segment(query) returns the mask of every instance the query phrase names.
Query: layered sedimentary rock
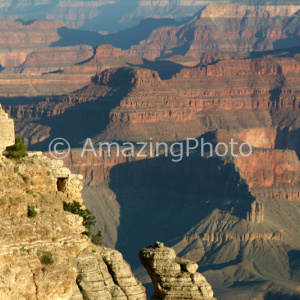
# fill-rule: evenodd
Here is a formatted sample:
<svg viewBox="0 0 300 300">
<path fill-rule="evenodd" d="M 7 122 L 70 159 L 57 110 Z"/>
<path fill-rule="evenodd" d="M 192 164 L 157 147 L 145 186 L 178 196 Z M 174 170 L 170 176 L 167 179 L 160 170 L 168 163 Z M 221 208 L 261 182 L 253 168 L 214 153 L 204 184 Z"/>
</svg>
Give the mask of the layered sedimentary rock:
<svg viewBox="0 0 300 300">
<path fill-rule="evenodd" d="M 8 20 L 14 20 L 19 18 L 30 19 L 39 17 L 44 19 L 59 20 L 65 22 L 68 26 L 73 27 L 78 27 L 82 26 L 85 19 L 90 19 L 94 18 L 99 15 L 98 9 L 103 5 L 115 4 L 117 2 L 113 0 L 87 1 L 74 1 L 70 2 L 66 1 L 58 1 L 45 0 L 41 1 L 10 1 L 6 3 L 1 5 L 0 10 L 2 17 Z"/>
<path fill-rule="evenodd" d="M 27 55 L 35 49 L 46 47 L 59 40 L 58 28 L 65 27 L 64 23 L 57 21 L 48 21 L 36 20 L 25 24 L 20 21 L 10 22 L 2 20 L 0 22 L 1 33 L 0 36 L 0 64 L 4 67 L 14 67 L 20 65 L 26 60 Z"/>
<path fill-rule="evenodd" d="M 107 44 L 96 47 L 93 55 L 90 59 L 85 62 L 83 62 L 79 65 L 70 67 L 66 69 L 66 73 L 88 73 L 91 78 L 95 73 L 103 71 L 110 68 L 122 67 L 127 66 L 126 61 L 130 58 L 125 57 L 124 52 L 120 49 Z"/>
<path fill-rule="evenodd" d="M 101 45 L 94 49 L 90 46 L 80 45 L 79 46 L 63 47 L 51 47 L 35 50 L 26 55 L 22 62 L 16 62 L 17 67 L 4 69 L 0 74 L 0 95 L 7 98 L 45 96 L 67 94 L 80 89 L 89 84 L 90 80 L 97 72 L 101 72 L 109 68 L 124 67 L 131 63 L 138 63 L 142 65 L 144 61 L 124 56 L 123 51 L 110 45 Z"/>
<path fill-rule="evenodd" d="M 37 137 L 38 132 L 30 124 L 33 120 L 37 125 L 42 119 L 55 118 L 63 114 L 71 121 L 60 130 L 69 132 L 81 122 L 91 125 L 91 132 L 100 140 L 124 140 L 141 141 L 150 139 L 167 141 L 183 140 L 189 137 L 198 137 L 205 132 L 219 129 L 230 131 L 233 137 L 248 142 L 254 146 L 265 148 L 284 148 L 288 142 L 291 149 L 299 151 L 300 147 L 297 143 L 296 132 L 300 125 L 299 120 L 299 89 L 297 79 L 300 70 L 299 57 L 293 58 L 271 58 L 221 61 L 213 65 L 196 68 L 183 69 L 171 79 L 162 80 L 156 71 L 139 68 L 116 68 L 97 73 L 93 78 L 88 86 L 77 92 L 64 96 L 59 99 L 48 99 L 35 104 L 10 106 L 7 100 L 5 107 L 8 113 L 17 120 L 17 128 L 22 127 L 22 135 L 35 143 L 42 137 Z M 57 122 L 47 124 L 49 128 L 58 126 Z M 93 121 L 98 123 L 97 131 L 93 125 Z M 76 115 L 78 122 L 72 123 Z M 288 133 L 289 141 L 285 140 Z"/>
<path fill-rule="evenodd" d="M 299 6 L 295 5 L 277 6 L 262 6 L 258 7 L 222 2 L 218 3 L 209 3 L 205 8 L 198 13 L 193 20 L 182 26 L 174 27 L 164 27 L 154 30 L 148 38 L 136 46 L 132 46 L 129 52 L 132 55 L 141 56 L 145 58 L 153 60 L 156 58 L 179 54 L 200 58 L 203 52 L 220 50 L 223 51 L 257 51 L 277 49 L 278 47 L 299 46 L 298 39 L 299 33 L 293 29 L 299 25 Z M 278 41 L 282 41 L 283 46 Z"/>
<path fill-rule="evenodd" d="M 125 27 L 136 25 L 141 18 L 152 16 L 166 16 L 173 17 L 193 15 L 195 10 L 197 10 L 204 5 L 208 1 L 188 0 L 140 1 L 138 0 L 131 0 L 129 3 L 125 0 L 118 1 L 114 0 L 82 1 L 58 1 L 44 0 L 42 1 L 9 1 L 0 5 L 0 14 L 3 19 L 10 20 L 14 20 L 18 18 L 29 19 L 38 18 L 59 20 L 62 21 L 69 27 L 77 28 L 82 26 L 96 30 L 105 26 L 105 30 L 111 31 L 120 30 Z M 109 13 L 112 17 L 106 18 L 102 15 Z M 108 25 L 114 26 L 110 30 Z"/>
<path fill-rule="evenodd" d="M 280 151 L 260 150 L 262 151 L 256 151 L 247 158 L 240 156 L 236 159 L 236 164 L 242 173 L 248 184 L 250 189 L 254 195 L 268 197 L 281 197 L 291 201 L 300 201 L 300 165 L 298 157 L 295 152 L 290 150 Z M 263 166 L 263 168 L 257 168 L 256 166 Z M 253 168 L 249 168 L 249 166 L 254 166 Z M 256 207 L 260 210 L 263 208 Z M 252 209 L 252 215 L 254 212 L 252 207 Z"/>
<path fill-rule="evenodd" d="M 139 256 L 142 263 L 146 269 L 154 285 L 155 291 L 151 299 L 200 299 L 214 299 L 211 287 L 202 274 L 196 272 L 198 268 L 197 264 L 190 261 L 177 258 L 174 250 L 168 247 L 164 247 L 164 243 L 156 242 L 155 246 L 142 249 L 140 252 Z"/>
<path fill-rule="evenodd" d="M 26 59 L 23 64 L 16 68 L 15 72 L 19 70 L 24 74 L 41 74 L 54 71 L 58 71 L 62 72 L 67 66 L 71 66 L 85 61 L 91 58 L 94 54 L 93 50 L 91 46 L 87 46 L 79 45 L 81 46 L 67 47 L 59 47 L 38 49 L 27 55 Z"/>
<path fill-rule="evenodd" d="M 7 146 L 10 146 L 14 144 L 14 139 L 15 141 L 14 134 L 14 124 L 13 120 L 8 118 L 8 116 L 4 111 L 2 108 L 1 103 L 0 105 L 0 156 L 2 155 L 3 149 L 4 151 Z"/>
</svg>

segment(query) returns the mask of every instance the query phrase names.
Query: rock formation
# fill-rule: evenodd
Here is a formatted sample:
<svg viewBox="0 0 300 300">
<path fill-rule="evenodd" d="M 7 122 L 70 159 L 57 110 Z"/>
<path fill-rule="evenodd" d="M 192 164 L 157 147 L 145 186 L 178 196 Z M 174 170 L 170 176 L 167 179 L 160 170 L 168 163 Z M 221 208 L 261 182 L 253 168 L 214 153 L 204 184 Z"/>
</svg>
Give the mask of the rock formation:
<svg viewBox="0 0 300 300">
<path fill-rule="evenodd" d="M 292 133 L 300 126 L 294 119 L 299 120 L 299 96 L 297 78 L 300 71 L 299 57 L 293 58 L 269 58 L 221 61 L 213 65 L 184 69 L 171 79 L 167 80 L 162 80 L 156 71 L 142 68 L 116 68 L 97 73 L 93 78 L 88 86 L 76 92 L 63 96 L 59 99 L 51 98 L 36 104 L 14 105 L 5 105 L 6 111 L 17 120 L 16 127 L 22 127 L 22 135 L 36 143 L 40 137 L 36 137 L 38 133 L 35 129 L 36 124 L 47 118 L 58 118 L 65 114 L 72 120 L 72 115 L 86 123 L 99 122 L 99 130 L 91 129 L 95 136 L 101 134 L 97 140 L 126 140 L 139 141 L 148 140 L 149 136 L 156 140 L 166 141 L 183 140 L 187 137 L 198 137 L 208 131 L 219 129 L 230 131 L 233 136 L 251 143 L 255 146 L 266 148 L 284 148 L 284 134 L 290 134 L 289 142 L 294 150 L 298 147 Z M 70 126 L 69 131 L 80 124 L 69 122 L 62 130 L 67 130 L 66 126 Z M 256 134 L 261 134 L 261 139 L 256 139 Z M 279 134 L 282 146 L 279 147 Z M 292 123 L 294 127 L 288 132 Z M 86 113 L 82 115 L 82 107 Z M 99 115 L 104 117 L 99 121 Z M 55 126 L 56 123 L 47 126 Z M 31 125 L 34 120 L 35 126 Z M 273 122 L 272 127 L 269 120 Z M 121 80 L 122 84 L 118 85 Z"/>
<path fill-rule="evenodd" d="M 8 118 L 8 116 L 4 111 L 2 108 L 1 103 L 0 105 L 0 155 L 1 157 L 2 153 L 6 148 L 7 147 L 13 145 L 15 140 L 14 133 L 14 124 L 13 120 Z"/>
<path fill-rule="evenodd" d="M 129 2 L 125 0 L 118 1 L 114 0 L 81 1 L 75 0 L 71 2 L 65 1 L 55 1 L 51 0 L 35 1 L 23 1 L 18 0 L 0 4 L 0 15 L 2 19 L 13 20 L 20 18 L 27 20 L 30 19 L 39 18 L 55 20 L 59 20 L 65 23 L 68 27 L 77 28 L 83 27 L 96 30 L 100 28 L 112 32 L 136 25 L 140 19 L 151 16 L 170 16 L 174 17 L 190 16 L 194 14 L 194 11 L 202 7 L 207 1 L 191 0 L 183 0 L 145 1 L 133 0 Z M 105 18 L 104 14 L 108 14 L 109 18 Z M 115 9 L 119 13 L 113 12 Z"/>
<path fill-rule="evenodd" d="M 182 26 L 174 27 L 162 27 L 154 30 L 148 38 L 133 46 L 128 51 L 131 55 L 138 56 L 152 60 L 163 57 L 179 54 L 189 56 L 200 59 L 204 51 L 232 51 L 243 52 L 269 50 L 280 48 L 278 41 L 286 42 L 283 48 L 295 46 L 299 46 L 298 37 L 299 32 L 293 29 L 299 25 L 299 5 L 267 6 L 250 6 L 227 2 L 214 2 L 209 4 L 195 15 L 194 19 Z"/>
<path fill-rule="evenodd" d="M 18 21 L 12 22 L 1 20 L 0 25 L 1 30 L 0 37 L 0 64 L 4 67 L 15 67 L 23 63 L 29 53 L 36 49 L 43 48 L 60 39 L 57 29 L 61 27 L 65 27 L 64 23 L 57 21 L 48 21 L 38 20 L 24 24 Z"/>
<path fill-rule="evenodd" d="M 62 72 L 66 67 L 74 65 L 85 61 L 89 59 L 94 55 L 93 50 L 91 46 L 80 45 L 78 46 L 68 47 L 64 47 L 42 48 L 34 51 L 27 55 L 26 60 L 19 66 L 14 70 L 14 73 L 18 71 L 23 74 L 31 74 L 29 75 L 48 73 L 58 71 Z"/>
<path fill-rule="evenodd" d="M 88 237 L 82 234 L 85 230 L 82 217 L 63 210 L 63 202 L 82 201 L 80 193 L 82 186 L 81 180 L 83 176 L 71 174 L 70 170 L 64 167 L 62 162 L 50 160 L 39 152 L 30 152 L 27 157 L 18 161 L 4 157 L 0 157 L 0 204 L 1 208 L 0 219 L 1 236 L 0 259 L 0 294 L 3 299 L 52 299 L 78 300 L 89 299 L 130 299 L 134 300 L 146 299 L 144 289 L 132 274 L 130 266 L 124 261 L 122 256 L 118 251 L 93 245 Z M 10 139 L 2 141 L 1 135 L 1 145 L 8 145 L 13 137 L 12 124 L 3 113 L 1 117 L 8 121 L 7 133 L 11 134 Z M 1 129 L 5 129 L 6 124 L 1 120 Z"/>
<path fill-rule="evenodd" d="M 247 215 L 247 221 L 256 222 L 258 223 L 263 222 L 264 218 L 264 205 L 255 201 L 251 205 L 251 212 L 248 212 Z"/>
<path fill-rule="evenodd" d="M 172 248 L 164 247 L 164 243 L 156 242 L 155 246 L 142 249 L 140 252 L 139 256 L 142 263 L 146 269 L 154 285 L 155 291 L 151 299 L 167 299 L 171 300 L 180 299 L 214 299 L 211 287 L 204 277 L 204 276 L 197 272 L 198 266 L 197 264 L 187 260 L 176 257 L 175 251 Z"/>
</svg>

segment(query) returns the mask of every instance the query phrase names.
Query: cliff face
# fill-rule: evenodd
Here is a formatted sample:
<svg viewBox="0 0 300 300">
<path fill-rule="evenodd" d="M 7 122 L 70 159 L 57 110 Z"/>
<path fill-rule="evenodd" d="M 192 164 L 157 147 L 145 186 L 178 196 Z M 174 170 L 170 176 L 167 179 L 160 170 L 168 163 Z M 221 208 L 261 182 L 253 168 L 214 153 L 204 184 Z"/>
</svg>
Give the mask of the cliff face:
<svg viewBox="0 0 300 300">
<path fill-rule="evenodd" d="M 62 161 L 48 159 L 39 152 L 30 152 L 27 157 L 18 160 L 10 159 L 0 155 L 0 205 L 1 209 L 0 218 L 1 238 L 0 257 L 0 294 L 2 299 L 51 299 L 82 300 L 86 298 L 92 299 L 130 299 L 134 300 L 146 299 L 144 288 L 134 277 L 129 266 L 118 251 L 93 245 L 88 237 L 83 234 L 86 230 L 81 216 L 65 211 L 62 204 L 76 201 L 82 204 L 81 191 L 83 186 L 81 182 L 83 176 L 73 174 L 64 166 Z M 13 122 L 3 111 L 0 106 L 0 114 L 1 128 L 5 134 L 1 134 L 1 148 L 11 144 L 14 137 Z"/>
<path fill-rule="evenodd" d="M 6 148 L 6 147 L 10 146 L 14 144 L 14 124 L 13 120 L 8 118 L 8 116 L 4 111 L 2 108 L 1 103 L 0 106 L 0 155 Z"/>
<path fill-rule="evenodd" d="M 131 0 L 129 3 L 125 0 L 118 1 L 114 0 L 102 0 L 80 1 L 76 0 L 71 2 L 67 1 L 58 1 L 50 0 L 34 1 L 30 0 L 24 1 L 17 0 L 15 1 L 10 1 L 0 4 L 0 14 L 2 19 L 13 20 L 21 18 L 25 20 L 39 18 L 63 21 L 68 27 L 77 28 L 82 27 L 97 30 L 100 28 L 105 31 L 113 32 L 136 25 L 140 19 L 153 16 L 167 16 L 172 18 L 186 16 L 191 16 L 206 3 L 206 1 L 190 0 L 181 0 L 147 1 Z"/>
<path fill-rule="evenodd" d="M 236 162 L 243 175 L 246 179 L 250 189 L 257 195 L 267 197 L 280 197 L 294 201 L 300 201 L 300 167 L 299 160 L 295 152 L 287 150 L 283 151 L 268 151 L 266 150 L 253 153 L 247 160 L 242 157 L 238 157 Z M 263 166 L 263 168 L 253 168 L 248 166 Z"/>
<path fill-rule="evenodd" d="M 16 68 L 15 72 L 19 70 L 23 73 L 32 74 L 41 74 L 45 73 L 59 70 L 63 71 L 66 67 L 74 65 L 80 63 L 89 59 L 93 56 L 93 51 L 92 47 L 88 46 L 83 46 L 79 46 L 69 47 L 63 47 L 47 48 L 39 49 L 27 55 L 26 59 L 23 64 Z"/>
<path fill-rule="evenodd" d="M 198 137 L 205 132 L 219 129 L 230 131 L 233 136 L 249 142 L 254 146 L 266 148 L 284 148 L 286 135 L 289 133 L 292 149 L 298 151 L 299 146 L 291 133 L 299 127 L 299 92 L 297 78 L 300 71 L 299 57 L 293 58 L 271 58 L 221 61 L 213 65 L 196 68 L 182 69 L 177 75 L 170 79 L 162 80 L 156 71 L 139 68 L 114 68 L 98 73 L 93 78 L 88 86 L 78 91 L 57 99 L 47 99 L 36 104 L 26 105 L 5 105 L 7 112 L 13 117 L 18 120 L 16 125 L 22 127 L 22 135 L 30 140 L 39 141 L 35 136 L 37 132 L 32 130 L 30 122 L 38 123 L 42 120 L 50 120 L 43 124 L 53 128 L 60 122 L 60 116 L 71 119 L 70 124 L 65 124 L 61 130 L 61 134 L 65 131 L 70 131 L 72 126 L 78 127 L 80 122 L 84 122 L 87 118 L 91 127 L 93 122 L 99 122 L 98 129 L 93 128 L 91 132 L 99 140 L 128 140 L 137 141 L 148 140 L 150 135 L 154 140 L 162 140 L 166 141 L 183 140 L 189 137 Z M 56 118 L 57 122 L 52 122 L 49 118 Z M 73 124 L 74 116 L 78 122 Z M 103 57 L 107 51 L 101 52 Z M 292 123 L 294 127 L 289 130 Z M 97 53 L 93 59 L 97 59 Z M 280 142 L 284 147 L 279 146 Z"/>
<path fill-rule="evenodd" d="M 35 49 L 46 47 L 60 39 L 57 29 L 65 26 L 64 23 L 57 21 L 47 21 L 37 20 L 28 24 L 24 24 L 21 22 L 10 22 L 2 20 L 0 22 L 1 33 L 0 36 L 0 64 L 4 67 L 14 67 L 20 65 L 25 61 L 27 55 Z"/>
<path fill-rule="evenodd" d="M 218 3 L 210 3 L 196 15 L 194 19 L 183 26 L 175 27 L 164 27 L 153 31 L 151 35 L 137 46 L 133 46 L 129 51 L 129 53 L 149 59 L 153 60 L 160 57 L 179 54 L 200 58 L 202 52 L 211 50 L 232 51 L 257 51 L 277 49 L 280 46 L 278 41 L 286 41 L 284 47 L 293 46 L 297 46 L 298 31 L 293 29 L 299 25 L 299 6 L 295 5 L 279 6 L 262 6 L 258 7 L 222 2 Z"/>
<path fill-rule="evenodd" d="M 0 221 L 2 246 L 0 250 L 1 261 L 0 288 L 1 296 L 10 299 L 83 299 L 80 292 L 79 287 L 91 299 L 113 299 L 116 295 L 121 299 L 145 299 L 144 290 L 134 277 L 129 266 L 123 259 L 120 253 L 111 249 L 94 246 L 87 237 L 82 234 L 85 230 L 80 216 L 63 211 L 63 202 L 82 201 L 80 193 L 82 187 L 79 176 L 73 175 L 57 161 L 52 161 L 36 153 L 18 162 L 1 157 L 1 195 L 1 212 Z M 50 253 L 54 263 L 47 265 L 43 263 L 43 256 Z M 65 181 L 63 190 L 58 184 L 58 179 L 63 177 Z M 29 211 L 33 206 L 37 216 L 29 217 Z"/>
<path fill-rule="evenodd" d="M 66 47 L 55 47 L 41 48 L 41 46 L 32 45 L 37 48 L 29 48 L 24 50 L 24 57 L 20 60 L 14 60 L 12 64 L 2 64 L 6 68 L 1 71 L 0 76 L 0 96 L 9 98 L 19 97 L 25 97 L 46 96 L 67 94 L 80 89 L 89 84 L 91 78 L 97 73 L 110 68 L 125 67 L 132 63 L 138 63 L 143 65 L 142 59 L 135 59 L 130 57 L 126 57 L 122 50 L 109 45 L 101 45 L 94 49 L 90 46 L 83 45 Z M 14 55 L 18 53 L 19 49 L 17 45 L 11 45 L 11 50 L 9 50 L 9 55 Z"/>
</svg>

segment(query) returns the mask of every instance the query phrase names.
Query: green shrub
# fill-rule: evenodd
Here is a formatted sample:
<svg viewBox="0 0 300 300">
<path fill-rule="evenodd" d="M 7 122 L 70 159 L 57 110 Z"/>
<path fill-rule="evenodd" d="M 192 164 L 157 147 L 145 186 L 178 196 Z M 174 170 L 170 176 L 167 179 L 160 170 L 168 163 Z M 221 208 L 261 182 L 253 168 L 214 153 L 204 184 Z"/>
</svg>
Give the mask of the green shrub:
<svg viewBox="0 0 300 300">
<path fill-rule="evenodd" d="M 91 240 L 93 244 L 98 245 L 96 246 L 101 246 L 102 244 L 102 233 L 100 229 L 97 234 L 92 236 Z"/>
<path fill-rule="evenodd" d="M 85 290 L 81 289 L 80 290 L 80 291 L 84 300 L 89 300 L 89 299 Z"/>
<path fill-rule="evenodd" d="M 87 231 L 83 233 L 90 237 L 91 237 L 91 235 L 90 231 L 92 226 L 96 224 L 95 218 L 88 209 L 82 209 L 82 207 L 80 203 L 76 201 L 72 202 L 74 203 L 68 203 L 64 202 L 63 204 L 64 210 L 80 216 L 83 217 L 83 224 L 87 230 Z"/>
<path fill-rule="evenodd" d="M 12 146 L 6 148 L 7 152 L 6 151 L 5 156 L 18 160 L 22 158 L 27 156 L 27 145 L 23 144 L 22 138 L 18 135 L 15 139 L 15 144 Z"/>
<path fill-rule="evenodd" d="M 32 195 L 34 194 L 34 191 L 32 190 L 27 190 L 27 192 L 25 193 Z"/>
<path fill-rule="evenodd" d="M 14 173 L 18 173 L 19 171 L 19 167 L 15 166 L 14 169 Z"/>
<path fill-rule="evenodd" d="M 23 176 L 22 177 L 23 181 L 27 184 L 29 183 L 30 179 L 30 177 L 25 175 Z"/>
<path fill-rule="evenodd" d="M 52 265 L 54 262 L 54 260 L 51 252 L 49 251 L 45 251 L 41 257 L 40 260 L 43 265 Z"/>
<path fill-rule="evenodd" d="M 33 218 L 37 216 L 37 211 L 36 211 L 34 206 L 28 206 L 28 216 L 29 218 Z"/>
</svg>

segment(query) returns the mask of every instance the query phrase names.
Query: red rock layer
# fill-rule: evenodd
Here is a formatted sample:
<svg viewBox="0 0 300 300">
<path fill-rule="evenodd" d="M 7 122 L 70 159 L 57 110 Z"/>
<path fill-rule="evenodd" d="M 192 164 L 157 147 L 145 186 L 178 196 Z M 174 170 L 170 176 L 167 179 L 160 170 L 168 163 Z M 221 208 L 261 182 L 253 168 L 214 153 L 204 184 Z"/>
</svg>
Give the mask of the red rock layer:
<svg viewBox="0 0 300 300">
<path fill-rule="evenodd" d="M 173 27 L 164 27 L 154 30 L 149 37 L 138 45 L 132 46 L 128 53 L 130 55 L 143 57 L 152 60 L 161 57 L 179 54 L 191 56 L 200 59 L 204 51 L 253 51 L 272 50 L 276 46 L 275 42 L 282 39 L 292 38 L 297 39 L 300 34 L 293 30 L 299 23 L 299 15 L 298 11 L 300 7 L 291 5 L 283 6 L 263 6 L 259 7 L 242 5 L 223 2 L 209 4 L 191 21 L 183 26 Z"/>
<path fill-rule="evenodd" d="M 120 122 L 140 123 L 164 121 L 172 119 L 176 121 L 188 121 L 198 119 L 203 111 L 220 110 L 226 111 L 249 110 L 269 110 L 273 108 L 300 108 L 300 102 L 297 78 L 300 72 L 300 59 L 261 59 L 254 60 L 221 61 L 214 65 L 200 68 L 184 69 L 171 80 L 162 81 L 156 73 L 149 71 L 142 74 L 137 72 L 136 76 L 140 76 L 140 82 L 128 96 L 120 102 L 120 106 L 113 110 L 110 115 L 111 123 Z M 278 98 L 272 98 L 273 91 L 281 93 Z"/>
<path fill-rule="evenodd" d="M 300 201 L 300 163 L 298 157 L 294 151 L 288 150 L 261 150 L 255 152 L 247 158 L 240 156 L 236 158 L 236 164 L 247 183 L 252 193 L 257 196 L 266 197 L 279 197 L 294 201 Z M 255 208 L 253 208 L 251 213 L 255 214 Z"/>
<path fill-rule="evenodd" d="M 82 118 L 80 112 L 84 106 L 77 110 L 79 104 L 88 103 L 94 103 L 94 110 L 86 108 L 84 116 L 88 118 L 89 122 L 99 122 L 100 115 L 102 124 L 98 133 L 97 140 L 129 140 L 138 141 L 149 140 L 149 136 L 156 140 L 172 141 L 194 137 L 198 137 L 205 132 L 220 129 L 232 132 L 232 136 L 242 140 L 250 142 L 253 146 L 273 149 L 278 142 L 277 126 L 288 127 L 292 124 L 294 129 L 298 126 L 300 102 L 299 86 L 300 58 L 283 58 L 277 59 L 267 58 L 265 59 L 256 59 L 221 61 L 213 65 L 197 68 L 184 69 L 171 79 L 162 81 L 156 71 L 140 68 L 114 68 L 98 73 L 92 79 L 88 86 L 76 92 L 63 96 L 58 99 L 48 99 L 37 104 L 5 106 L 11 116 L 21 121 L 24 128 L 31 118 L 36 123 L 42 118 L 54 117 L 63 114 L 68 110 L 68 115 L 79 122 Z M 66 80 L 71 80 L 75 76 L 69 73 Z M 48 74 L 49 78 L 56 79 L 55 74 Z M 297 146 L 289 148 L 299 151 Z M 282 140 L 282 149 L 286 143 Z M 31 134 L 27 130 L 26 137 Z M 18 89 L 22 88 L 20 83 Z"/>
<path fill-rule="evenodd" d="M 20 22 L 11 22 L 0 20 L 0 64 L 5 67 L 15 67 L 23 63 L 29 53 L 36 49 L 46 47 L 60 39 L 57 29 L 61 27 L 65 27 L 64 23 L 57 21 L 46 21 L 38 20 L 25 26 Z"/>
</svg>

